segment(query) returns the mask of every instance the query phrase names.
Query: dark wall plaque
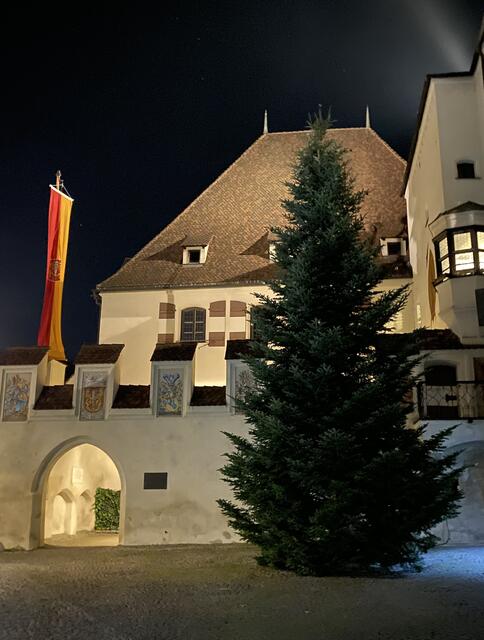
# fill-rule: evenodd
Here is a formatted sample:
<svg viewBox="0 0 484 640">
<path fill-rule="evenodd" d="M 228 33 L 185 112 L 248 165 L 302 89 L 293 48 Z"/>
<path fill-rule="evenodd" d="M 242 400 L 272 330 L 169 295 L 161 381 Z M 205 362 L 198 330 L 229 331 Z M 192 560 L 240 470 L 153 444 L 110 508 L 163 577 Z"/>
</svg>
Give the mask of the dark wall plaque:
<svg viewBox="0 0 484 640">
<path fill-rule="evenodd" d="M 475 293 L 476 299 L 476 303 L 478 316 L 479 326 L 484 326 L 484 289 L 476 289 Z"/>
<path fill-rule="evenodd" d="M 167 472 L 150 472 L 148 473 L 144 473 L 144 490 L 154 490 L 167 489 Z"/>
</svg>

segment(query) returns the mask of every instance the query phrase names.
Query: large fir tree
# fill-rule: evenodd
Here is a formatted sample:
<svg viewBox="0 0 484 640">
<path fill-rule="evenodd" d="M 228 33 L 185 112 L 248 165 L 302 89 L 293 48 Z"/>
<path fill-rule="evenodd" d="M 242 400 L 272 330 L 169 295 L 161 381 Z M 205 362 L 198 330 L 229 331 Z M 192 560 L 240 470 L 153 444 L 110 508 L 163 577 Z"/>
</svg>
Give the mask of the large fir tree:
<svg viewBox="0 0 484 640">
<path fill-rule="evenodd" d="M 277 280 L 269 283 L 273 295 L 260 297 L 261 304 L 254 310 L 258 353 L 248 359 L 256 387 L 240 402 L 251 427 L 249 439 L 227 433 L 234 446 L 222 471 L 233 491 L 236 501 L 218 500 L 222 510 L 242 538 L 260 547 L 259 562 L 305 574 L 325 574 L 355 572 L 397 565 L 418 567 L 419 555 L 437 542 L 429 529 L 457 512 L 459 494 L 455 456 L 443 455 L 443 446 L 448 430 L 425 441 L 422 429 L 405 426 L 411 403 L 404 401 L 414 384 L 414 341 L 410 335 L 399 340 L 398 353 L 379 347 L 386 325 L 405 303 L 407 291 L 403 288 L 375 296 L 375 290 L 382 276 L 375 259 L 375 250 L 365 238 L 359 209 L 365 193 L 355 191 L 342 148 L 325 136 L 328 122 L 319 115 L 312 120 L 307 147 L 300 151 L 289 190 L 292 197 L 283 203 L 287 217 L 287 227 L 275 230 L 279 236 L 275 259 L 280 271 Z"/>
</svg>

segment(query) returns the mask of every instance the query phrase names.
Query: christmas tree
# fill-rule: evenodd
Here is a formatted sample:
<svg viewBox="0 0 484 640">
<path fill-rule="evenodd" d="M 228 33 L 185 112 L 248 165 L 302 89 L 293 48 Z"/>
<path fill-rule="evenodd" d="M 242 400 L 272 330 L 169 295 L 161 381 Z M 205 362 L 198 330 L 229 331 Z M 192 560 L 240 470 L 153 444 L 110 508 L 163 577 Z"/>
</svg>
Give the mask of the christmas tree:
<svg viewBox="0 0 484 640">
<path fill-rule="evenodd" d="M 406 287 L 375 295 L 375 290 L 382 277 L 375 250 L 365 235 L 359 211 L 365 193 L 356 191 L 345 158 L 345 151 L 325 135 L 329 123 L 320 114 L 311 120 L 307 146 L 299 153 L 289 190 L 292 197 L 283 203 L 288 225 L 275 231 L 279 237 L 275 252 L 279 277 L 269 283 L 272 295 L 259 297 L 261 302 L 254 310 L 256 334 L 253 355 L 247 359 L 254 379 L 254 388 L 238 401 L 250 426 L 249 438 L 227 434 L 234 446 L 222 471 L 234 494 L 235 501 L 219 500 L 219 506 L 241 538 L 260 547 L 259 563 L 300 573 L 318 575 L 363 572 L 397 565 L 418 568 L 420 555 L 437 543 L 431 528 L 457 513 L 459 494 L 455 456 L 442 453 L 449 429 L 425 441 L 422 427 L 412 428 L 405 423 L 412 406 L 409 395 L 415 383 L 415 340 L 412 333 L 399 337 L 397 354 L 382 337 L 390 320 L 406 304 Z"/>
</svg>

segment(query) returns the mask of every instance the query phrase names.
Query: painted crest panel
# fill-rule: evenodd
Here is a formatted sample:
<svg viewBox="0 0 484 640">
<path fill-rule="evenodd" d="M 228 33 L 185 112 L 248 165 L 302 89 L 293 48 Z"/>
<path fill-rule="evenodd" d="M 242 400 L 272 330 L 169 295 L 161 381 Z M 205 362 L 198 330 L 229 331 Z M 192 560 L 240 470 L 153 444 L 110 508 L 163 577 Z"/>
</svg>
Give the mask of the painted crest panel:
<svg viewBox="0 0 484 640">
<path fill-rule="evenodd" d="M 183 411 L 183 370 L 158 370 L 157 400 L 157 415 L 182 415 Z"/>
<path fill-rule="evenodd" d="M 105 404 L 107 380 L 107 372 L 83 372 L 82 382 L 80 417 L 81 420 L 103 420 L 105 416 Z"/>
<path fill-rule="evenodd" d="M 32 373 L 28 372 L 26 373 L 6 372 L 2 417 L 5 422 L 25 422 L 28 418 L 28 406 L 30 394 L 31 380 Z"/>
</svg>

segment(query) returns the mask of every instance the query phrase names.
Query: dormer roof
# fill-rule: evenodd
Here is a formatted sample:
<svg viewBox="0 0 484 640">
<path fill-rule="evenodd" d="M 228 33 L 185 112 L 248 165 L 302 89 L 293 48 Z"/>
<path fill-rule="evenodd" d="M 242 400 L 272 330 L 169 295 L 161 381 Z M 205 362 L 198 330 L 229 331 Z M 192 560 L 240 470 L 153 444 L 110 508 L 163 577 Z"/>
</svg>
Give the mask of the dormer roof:
<svg viewBox="0 0 484 640">
<path fill-rule="evenodd" d="M 10 347 L 0 352 L 0 366 L 27 366 L 38 365 L 46 355 L 50 347 L 36 346 L 31 346 L 29 347 Z"/>
<path fill-rule="evenodd" d="M 112 364 L 116 363 L 125 344 L 83 344 L 75 360 L 75 365 L 102 364 Z"/>
</svg>

